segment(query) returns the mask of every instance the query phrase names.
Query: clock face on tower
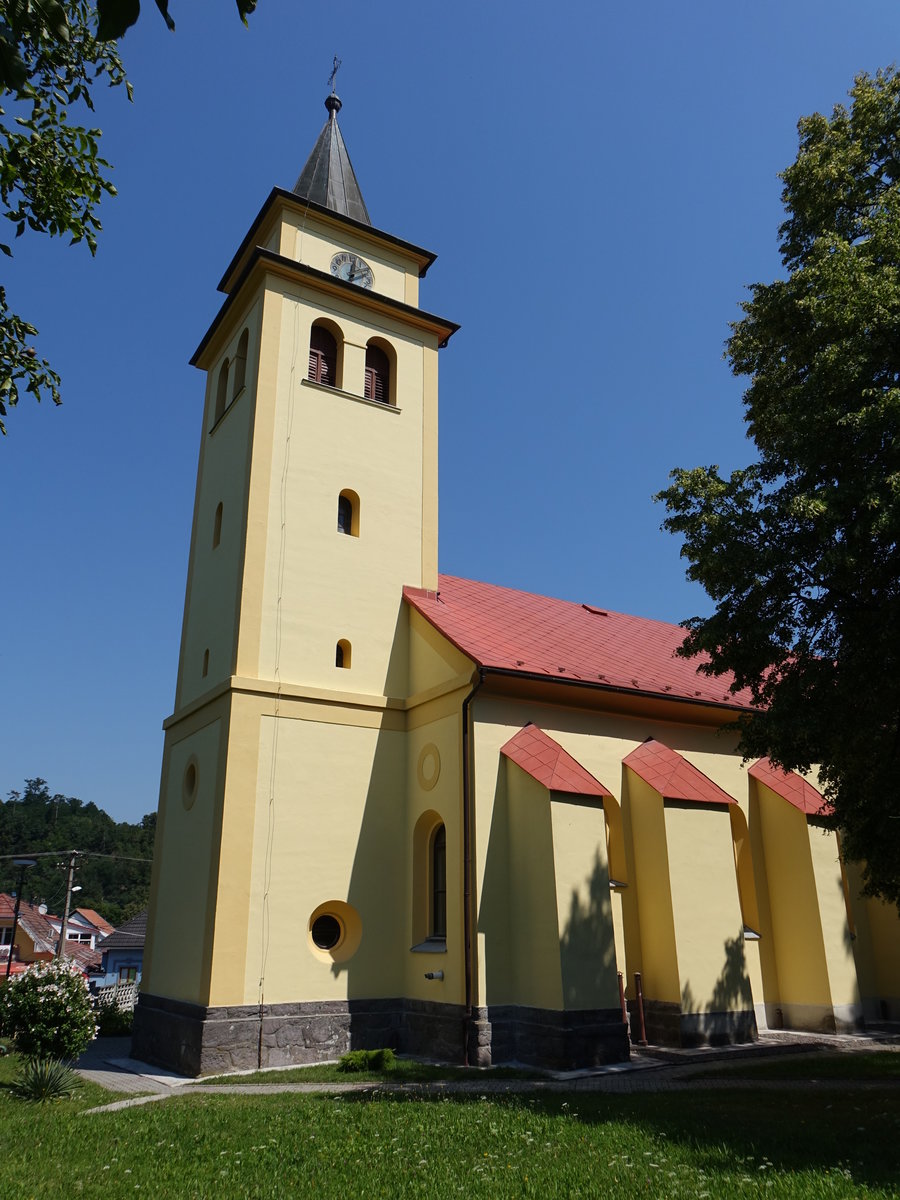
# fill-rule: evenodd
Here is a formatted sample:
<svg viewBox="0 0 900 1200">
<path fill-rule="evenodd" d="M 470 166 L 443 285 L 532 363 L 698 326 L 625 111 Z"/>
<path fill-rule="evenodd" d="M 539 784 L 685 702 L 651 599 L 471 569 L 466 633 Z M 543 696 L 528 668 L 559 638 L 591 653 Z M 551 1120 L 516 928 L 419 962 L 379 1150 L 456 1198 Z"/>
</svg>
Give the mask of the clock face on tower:
<svg viewBox="0 0 900 1200">
<path fill-rule="evenodd" d="M 338 278 L 365 288 L 373 287 L 374 277 L 371 267 L 360 257 L 349 252 L 340 252 L 331 259 L 331 273 Z"/>
</svg>

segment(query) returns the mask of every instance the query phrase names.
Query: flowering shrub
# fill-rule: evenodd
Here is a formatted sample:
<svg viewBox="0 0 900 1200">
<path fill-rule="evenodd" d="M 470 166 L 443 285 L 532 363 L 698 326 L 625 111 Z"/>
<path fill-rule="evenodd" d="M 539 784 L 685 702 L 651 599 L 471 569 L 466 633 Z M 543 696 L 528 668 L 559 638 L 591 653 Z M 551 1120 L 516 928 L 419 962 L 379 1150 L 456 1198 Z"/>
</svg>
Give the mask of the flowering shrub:
<svg viewBox="0 0 900 1200">
<path fill-rule="evenodd" d="M 2 995 L 3 1027 L 6 1034 L 15 1038 L 17 1050 L 28 1056 L 72 1060 L 79 1056 L 96 1035 L 95 1015 L 87 984 L 77 967 L 67 959 L 32 964 L 22 975 L 10 980 Z"/>
</svg>

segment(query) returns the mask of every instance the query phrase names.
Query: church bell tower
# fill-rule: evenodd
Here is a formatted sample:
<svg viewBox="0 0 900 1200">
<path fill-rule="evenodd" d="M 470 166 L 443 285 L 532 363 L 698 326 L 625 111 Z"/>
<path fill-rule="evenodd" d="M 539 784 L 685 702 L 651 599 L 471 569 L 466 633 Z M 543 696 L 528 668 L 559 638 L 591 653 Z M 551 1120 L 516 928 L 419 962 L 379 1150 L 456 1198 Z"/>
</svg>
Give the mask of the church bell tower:
<svg viewBox="0 0 900 1200">
<path fill-rule="evenodd" d="M 398 994 L 385 927 L 405 904 L 390 877 L 391 806 L 405 786 L 403 703 L 409 687 L 404 587 L 437 588 L 437 355 L 458 326 L 419 308 L 419 284 L 436 256 L 372 225 L 339 126 L 340 101 L 333 91 L 326 100 L 327 120 L 293 189 L 273 189 L 220 280 L 225 300 L 191 360 L 207 377 L 174 712 L 166 719 L 157 840 L 142 994 L 135 1025 L 135 1054 L 190 1073 L 327 1056 L 347 1044 L 358 1003 Z"/>
</svg>

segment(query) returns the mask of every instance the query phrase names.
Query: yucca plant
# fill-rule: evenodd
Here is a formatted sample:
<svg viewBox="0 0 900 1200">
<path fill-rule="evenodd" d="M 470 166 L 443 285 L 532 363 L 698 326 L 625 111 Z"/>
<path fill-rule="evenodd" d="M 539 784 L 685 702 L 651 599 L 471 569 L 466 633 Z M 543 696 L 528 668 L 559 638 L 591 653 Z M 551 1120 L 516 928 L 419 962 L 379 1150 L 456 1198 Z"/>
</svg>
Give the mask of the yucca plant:
<svg viewBox="0 0 900 1200">
<path fill-rule="evenodd" d="M 44 1057 L 29 1057 L 24 1059 L 18 1074 L 13 1083 L 13 1092 L 22 1099 L 32 1103 L 44 1103 L 70 1097 L 80 1085 L 77 1074 L 63 1062 L 58 1060 Z"/>
</svg>

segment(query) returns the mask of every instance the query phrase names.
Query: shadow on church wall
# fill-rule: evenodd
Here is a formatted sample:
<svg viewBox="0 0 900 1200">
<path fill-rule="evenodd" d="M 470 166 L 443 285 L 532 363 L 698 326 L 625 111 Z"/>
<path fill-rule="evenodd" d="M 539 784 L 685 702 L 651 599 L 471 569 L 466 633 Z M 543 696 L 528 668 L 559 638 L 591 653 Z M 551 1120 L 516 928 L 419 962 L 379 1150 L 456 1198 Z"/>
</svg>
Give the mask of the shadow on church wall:
<svg viewBox="0 0 900 1200">
<path fill-rule="evenodd" d="M 348 999 L 380 997 L 386 998 L 400 996 L 409 925 L 407 871 L 409 852 L 405 800 L 407 789 L 407 762 L 405 734 L 401 729 L 382 728 L 378 733 L 346 899 L 360 915 L 363 930 L 358 951 L 349 960 L 331 965 L 334 976 L 345 976 Z M 398 610 L 392 653 L 386 679 L 395 687 L 406 672 L 406 617 L 402 601 Z"/>
<path fill-rule="evenodd" d="M 587 902 L 583 901 L 578 891 L 572 888 L 568 915 L 560 941 L 560 953 L 564 1007 L 570 1010 L 606 1007 L 617 1003 L 616 978 L 616 958 L 608 871 L 596 850 L 593 868 L 586 882 Z"/>
<path fill-rule="evenodd" d="M 498 758 L 498 769 L 480 898 L 477 927 L 484 943 L 485 996 L 488 1006 L 513 1003 L 514 985 L 512 974 L 510 891 L 509 884 L 510 872 L 509 838 L 510 804 L 504 763 L 502 757 Z"/>
<path fill-rule="evenodd" d="M 724 963 L 706 1003 L 695 996 L 689 979 L 683 984 L 681 994 L 682 1013 L 718 1013 L 751 1009 L 753 1005 L 752 991 L 748 975 L 742 934 L 738 933 L 734 938 L 727 939 L 724 945 Z"/>
</svg>

